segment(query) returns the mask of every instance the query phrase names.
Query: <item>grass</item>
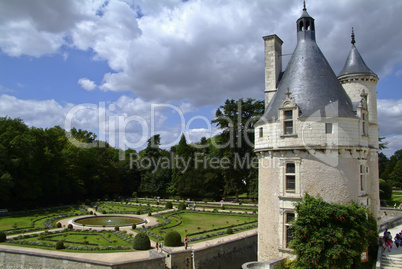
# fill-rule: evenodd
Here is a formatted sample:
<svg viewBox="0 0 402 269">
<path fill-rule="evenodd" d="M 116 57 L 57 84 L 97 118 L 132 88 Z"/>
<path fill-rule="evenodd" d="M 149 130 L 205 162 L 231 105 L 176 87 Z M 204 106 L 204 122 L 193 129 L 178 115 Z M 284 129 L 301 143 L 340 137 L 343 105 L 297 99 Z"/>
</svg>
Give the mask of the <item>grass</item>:
<svg viewBox="0 0 402 269">
<path fill-rule="evenodd" d="M 223 228 L 232 225 L 240 225 L 244 223 L 256 220 L 256 217 L 247 215 L 246 216 L 238 215 L 240 216 L 222 215 L 205 214 L 195 213 L 180 213 L 176 215 L 182 219 L 182 223 L 178 226 L 169 229 L 165 229 L 166 232 L 174 230 L 180 233 L 183 238 L 187 234 L 197 233 L 210 230 L 215 229 Z M 173 221 L 168 225 L 171 226 L 179 222 L 175 218 L 169 217 Z M 159 234 L 164 235 L 159 229 Z M 154 232 L 158 231 L 155 228 L 153 231 Z"/>
<path fill-rule="evenodd" d="M 34 223 L 35 227 L 45 227 L 44 223 L 47 219 L 52 217 L 56 215 L 71 213 L 80 213 L 80 211 L 76 209 L 75 208 L 72 212 L 71 208 L 65 208 L 67 209 L 63 209 L 55 211 L 50 211 L 42 213 L 34 213 L 26 215 L 19 215 L 0 217 L 0 230 L 5 230 L 14 229 L 16 224 L 17 229 L 18 228 L 27 227 L 32 227 L 32 222 L 37 219 L 41 218 L 45 218 Z"/>
<path fill-rule="evenodd" d="M 121 239 L 117 236 L 111 232 L 107 231 L 103 231 L 100 233 L 94 233 L 75 231 L 67 231 L 59 233 L 41 233 L 41 237 L 21 238 L 15 238 L 16 240 L 25 242 L 27 243 L 21 244 L 27 247 L 31 247 L 45 249 L 50 249 L 54 250 L 54 247 L 41 246 L 35 245 L 30 245 L 29 241 L 34 242 L 39 242 L 43 243 L 54 244 L 60 240 L 65 240 L 64 244 L 66 247 L 71 246 L 79 246 L 83 248 L 87 246 L 95 247 L 95 245 L 91 245 L 87 243 L 96 244 L 96 248 L 97 247 L 115 247 L 119 246 L 126 247 L 132 247 L 131 243 Z M 112 252 L 117 250 L 92 250 L 89 252 Z M 128 250 L 123 249 L 118 251 L 133 251 L 132 249 Z M 65 251 L 71 251 L 76 252 L 78 250 L 72 250 L 66 249 Z M 78 252 L 84 252 L 86 250 L 79 250 Z M 8 245 L 14 245 L 13 243 Z"/>
<path fill-rule="evenodd" d="M 141 214 L 151 211 L 158 211 L 163 210 L 163 207 L 157 208 L 159 207 L 154 207 L 142 206 L 134 205 L 129 203 L 127 204 L 121 204 L 107 203 L 103 203 L 99 205 L 99 207 L 104 209 L 108 212 L 120 211 L 131 212 L 135 212 L 139 210 L 143 213 Z M 98 211 L 101 211 L 101 209 L 98 209 Z"/>
</svg>

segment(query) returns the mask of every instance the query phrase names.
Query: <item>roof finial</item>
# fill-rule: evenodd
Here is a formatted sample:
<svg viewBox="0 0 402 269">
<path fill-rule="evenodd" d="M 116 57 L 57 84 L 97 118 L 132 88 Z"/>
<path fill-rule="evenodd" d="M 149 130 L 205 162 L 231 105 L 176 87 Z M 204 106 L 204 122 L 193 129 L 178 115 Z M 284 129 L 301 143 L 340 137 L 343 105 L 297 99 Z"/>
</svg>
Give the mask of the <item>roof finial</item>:
<svg viewBox="0 0 402 269">
<path fill-rule="evenodd" d="M 292 94 L 289 89 L 288 87 L 287 90 L 285 93 L 285 95 L 288 97 L 286 98 L 290 98 L 291 93 Z"/>
<path fill-rule="evenodd" d="M 306 5 L 305 0 L 303 0 L 303 11 L 306 11 Z"/>
<path fill-rule="evenodd" d="M 354 30 L 352 26 L 352 32 L 351 37 L 352 39 L 351 44 L 354 45 L 356 43 L 355 38 Z"/>
</svg>

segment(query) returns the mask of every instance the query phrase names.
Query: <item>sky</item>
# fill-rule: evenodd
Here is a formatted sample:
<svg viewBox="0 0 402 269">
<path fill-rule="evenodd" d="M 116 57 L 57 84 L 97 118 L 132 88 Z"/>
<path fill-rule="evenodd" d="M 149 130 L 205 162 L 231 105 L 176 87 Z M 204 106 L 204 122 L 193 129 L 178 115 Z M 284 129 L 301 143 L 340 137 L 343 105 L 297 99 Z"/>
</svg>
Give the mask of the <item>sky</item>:
<svg viewBox="0 0 402 269">
<path fill-rule="evenodd" d="M 227 99 L 251 98 L 262 100 L 264 96 L 264 49 L 263 36 L 277 34 L 283 41 L 283 55 L 292 53 L 296 44 L 296 21 L 302 13 L 303 0 L 167 0 L 67 0 L 63 1 L 45 0 L 0 0 L 0 116 L 20 118 L 29 126 L 48 128 L 58 125 L 67 130 L 74 127 L 95 132 L 100 140 L 106 140 L 114 147 L 143 149 L 152 134 L 161 134 L 162 147 L 169 148 L 178 143 L 182 133 L 186 133 L 187 143 L 196 142 L 203 136 L 210 137 L 220 132 L 211 122 L 217 109 Z M 315 20 L 317 43 L 337 75 L 342 68 L 351 47 L 350 38 L 352 26 L 356 36 L 356 46 L 366 63 L 380 78 L 377 89 L 380 136 L 385 137 L 389 147 L 382 152 L 389 156 L 402 147 L 402 17 L 402 1 L 398 0 L 306 0 L 307 11 Z M 290 57 L 283 56 L 284 66 Z"/>
</svg>

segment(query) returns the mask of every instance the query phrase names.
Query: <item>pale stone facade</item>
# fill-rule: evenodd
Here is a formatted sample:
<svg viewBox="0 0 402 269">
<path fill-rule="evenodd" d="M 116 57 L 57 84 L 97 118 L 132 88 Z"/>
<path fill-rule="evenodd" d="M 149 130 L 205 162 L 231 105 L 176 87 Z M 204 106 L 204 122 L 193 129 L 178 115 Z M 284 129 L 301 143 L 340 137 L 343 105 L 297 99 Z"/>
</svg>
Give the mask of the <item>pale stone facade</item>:
<svg viewBox="0 0 402 269">
<path fill-rule="evenodd" d="M 366 206 L 377 216 L 379 211 L 378 146 L 378 133 L 376 87 L 379 78 L 365 64 L 355 46 L 354 33 L 352 37 L 352 50 L 339 77 L 334 74 L 315 42 L 314 20 L 304 8 L 302 16 L 297 20 L 297 32 L 298 44 L 286 69 L 283 73 L 280 58 L 282 41 L 275 35 L 264 37 L 266 66 L 265 75 L 266 112 L 256 126 L 255 150 L 259 157 L 259 220 L 258 243 L 258 260 L 262 262 L 281 257 L 291 257 L 291 251 L 287 245 L 292 235 L 288 230 L 290 220 L 295 217 L 294 204 L 302 199 L 305 193 L 315 196 L 321 196 L 326 202 L 345 203 L 353 201 Z"/>
</svg>

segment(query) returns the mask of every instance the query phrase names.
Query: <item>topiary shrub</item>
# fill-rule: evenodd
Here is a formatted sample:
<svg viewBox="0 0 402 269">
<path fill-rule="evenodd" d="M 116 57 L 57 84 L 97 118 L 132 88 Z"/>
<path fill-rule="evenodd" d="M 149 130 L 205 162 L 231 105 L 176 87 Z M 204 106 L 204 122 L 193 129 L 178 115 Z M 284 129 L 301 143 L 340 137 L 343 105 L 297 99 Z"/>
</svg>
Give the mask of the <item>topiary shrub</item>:
<svg viewBox="0 0 402 269">
<path fill-rule="evenodd" d="M 58 241 L 55 246 L 55 248 L 59 250 L 60 249 L 64 249 L 65 248 L 64 243 L 63 241 Z"/>
<path fill-rule="evenodd" d="M 119 226 L 115 226 L 114 229 L 115 231 L 119 231 Z"/>
<path fill-rule="evenodd" d="M 152 216 L 152 213 L 150 212 L 149 211 L 148 216 Z"/>
<path fill-rule="evenodd" d="M 181 246 L 182 244 L 181 239 L 181 235 L 176 231 L 171 231 L 167 233 L 164 240 L 166 246 L 173 246 L 171 247 L 177 246 Z"/>
<path fill-rule="evenodd" d="M 136 214 L 139 215 L 143 214 L 142 213 L 141 210 L 137 210 Z"/>
<path fill-rule="evenodd" d="M 63 225 L 59 222 L 57 222 L 56 226 L 57 228 L 61 228 L 62 226 Z"/>
<path fill-rule="evenodd" d="M 146 250 L 150 249 L 150 241 L 149 236 L 143 233 L 139 233 L 134 237 L 133 248 L 136 250 Z"/>
<path fill-rule="evenodd" d="M 223 204 L 221 208 L 223 210 L 225 210 L 225 206 Z"/>
<path fill-rule="evenodd" d="M 132 228 L 133 230 L 136 229 L 136 224 L 132 224 Z"/>
<path fill-rule="evenodd" d="M 182 203 L 181 202 L 178 206 L 178 210 L 185 210 L 186 208 L 186 204 Z"/>
<path fill-rule="evenodd" d="M 166 202 L 165 207 L 165 209 L 172 209 L 173 207 L 172 202 Z"/>
<path fill-rule="evenodd" d="M 73 229 L 73 225 L 72 224 L 68 224 L 67 228 L 69 229 Z"/>
<path fill-rule="evenodd" d="M 5 242 L 6 240 L 6 234 L 2 231 L 0 231 L 0 242 Z"/>
<path fill-rule="evenodd" d="M 107 214 L 106 210 L 104 210 L 103 209 L 102 214 Z"/>
<path fill-rule="evenodd" d="M 226 232 L 228 234 L 233 234 L 233 232 L 232 228 L 228 228 Z"/>
</svg>

